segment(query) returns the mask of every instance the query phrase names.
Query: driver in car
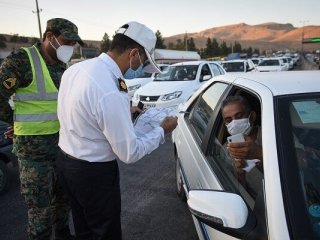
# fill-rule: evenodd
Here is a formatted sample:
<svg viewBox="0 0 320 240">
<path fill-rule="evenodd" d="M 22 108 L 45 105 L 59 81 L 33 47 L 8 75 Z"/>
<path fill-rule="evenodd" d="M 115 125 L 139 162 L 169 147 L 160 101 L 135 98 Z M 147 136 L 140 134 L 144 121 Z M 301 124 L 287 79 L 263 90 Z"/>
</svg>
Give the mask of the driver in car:
<svg viewBox="0 0 320 240">
<path fill-rule="evenodd" d="M 243 134 L 244 142 L 230 143 L 227 144 L 227 150 L 230 155 L 234 161 L 233 162 L 236 172 L 240 181 L 245 181 L 244 176 L 245 172 L 248 172 L 254 167 L 262 161 L 263 154 L 262 153 L 262 144 L 261 129 L 256 123 L 256 119 L 257 115 L 255 111 L 253 111 L 247 99 L 239 95 L 234 96 L 230 96 L 225 99 L 222 104 L 222 114 L 225 126 L 226 126 L 227 130 L 230 135 Z"/>
</svg>

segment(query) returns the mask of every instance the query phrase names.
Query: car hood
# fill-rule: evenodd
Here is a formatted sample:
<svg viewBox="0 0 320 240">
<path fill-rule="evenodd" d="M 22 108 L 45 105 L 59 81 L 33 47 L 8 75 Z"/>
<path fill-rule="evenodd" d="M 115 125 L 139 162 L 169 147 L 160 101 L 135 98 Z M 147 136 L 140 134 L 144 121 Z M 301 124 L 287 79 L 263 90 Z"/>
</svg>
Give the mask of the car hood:
<svg viewBox="0 0 320 240">
<path fill-rule="evenodd" d="M 151 81 L 153 79 L 149 78 L 136 78 L 132 79 L 125 79 L 125 82 L 128 87 L 133 86 L 138 84 L 142 84 L 142 85 L 147 83 Z"/>
<path fill-rule="evenodd" d="M 258 71 L 275 71 L 280 70 L 280 66 L 257 66 Z"/>
<path fill-rule="evenodd" d="M 149 83 L 145 85 L 136 92 L 140 95 L 149 96 L 155 96 L 168 94 L 177 91 L 183 91 L 188 88 L 188 91 L 193 91 L 197 89 L 200 85 L 198 81 L 194 80 L 192 81 L 164 81 L 162 82 L 158 81 L 154 81 Z"/>
</svg>

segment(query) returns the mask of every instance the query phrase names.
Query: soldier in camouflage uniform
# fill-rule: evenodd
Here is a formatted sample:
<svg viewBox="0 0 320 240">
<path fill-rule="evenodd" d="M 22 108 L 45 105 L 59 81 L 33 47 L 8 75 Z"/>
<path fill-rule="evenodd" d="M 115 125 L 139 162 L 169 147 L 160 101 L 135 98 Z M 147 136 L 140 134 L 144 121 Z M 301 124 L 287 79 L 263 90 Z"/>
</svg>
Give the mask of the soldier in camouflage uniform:
<svg viewBox="0 0 320 240">
<path fill-rule="evenodd" d="M 55 239 L 66 239 L 71 238 L 68 223 L 69 205 L 57 181 L 55 169 L 55 160 L 58 146 L 59 124 L 56 115 L 56 109 L 57 93 L 62 75 L 66 67 L 66 63 L 72 54 L 72 46 L 78 43 L 82 44 L 77 27 L 71 22 L 65 19 L 57 18 L 48 21 L 46 30 L 43 36 L 43 41 L 27 49 L 21 49 L 7 57 L 0 67 L 0 119 L 14 126 L 13 140 L 14 144 L 13 151 L 18 156 L 21 185 L 21 192 L 26 202 L 28 213 L 28 239 L 50 239 L 53 228 Z M 37 89 L 38 84 L 35 62 L 30 55 L 32 50 L 36 57 L 44 78 L 43 88 L 44 94 L 55 96 L 48 99 L 27 99 L 18 101 L 19 97 L 26 95 L 24 91 L 28 89 L 37 92 L 33 95 L 38 96 Z M 32 120 L 31 114 L 38 111 L 36 117 L 45 117 L 39 122 Z M 41 108 L 49 108 L 51 120 L 46 119 L 46 112 L 42 113 Z M 15 99 L 12 107 L 7 103 L 11 96 Z M 29 115 L 25 108 L 32 109 Z M 51 84 L 51 90 L 46 86 Z M 29 120 L 25 118 L 31 116 Z M 31 85 L 35 86 L 33 90 Z M 45 105 L 36 105 L 41 103 Z"/>
</svg>

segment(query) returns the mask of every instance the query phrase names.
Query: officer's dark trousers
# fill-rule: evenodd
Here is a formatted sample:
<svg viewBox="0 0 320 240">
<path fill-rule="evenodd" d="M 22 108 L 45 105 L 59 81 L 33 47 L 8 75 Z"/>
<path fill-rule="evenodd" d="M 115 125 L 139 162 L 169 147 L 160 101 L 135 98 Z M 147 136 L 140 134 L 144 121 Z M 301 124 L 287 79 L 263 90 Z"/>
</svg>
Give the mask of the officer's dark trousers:
<svg viewBox="0 0 320 240">
<path fill-rule="evenodd" d="M 120 220 L 121 202 L 119 180 L 119 171 L 117 161 L 98 163 L 91 163 L 86 161 L 74 159 L 60 150 L 57 161 L 59 179 L 62 185 L 70 199 L 75 230 L 76 238 L 80 240 L 100 240 L 108 239 L 116 240 L 121 239 L 121 224 Z"/>
</svg>

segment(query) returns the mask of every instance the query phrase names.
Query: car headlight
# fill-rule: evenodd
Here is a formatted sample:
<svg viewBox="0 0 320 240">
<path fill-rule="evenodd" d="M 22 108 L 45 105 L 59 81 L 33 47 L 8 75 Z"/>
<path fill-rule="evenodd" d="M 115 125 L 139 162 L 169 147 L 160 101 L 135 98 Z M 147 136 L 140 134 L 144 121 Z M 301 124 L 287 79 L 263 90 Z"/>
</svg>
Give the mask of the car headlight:
<svg viewBox="0 0 320 240">
<path fill-rule="evenodd" d="M 139 89 L 141 86 L 141 84 L 138 84 L 128 87 L 128 91 L 131 91 Z"/>
<path fill-rule="evenodd" d="M 180 97 L 182 93 L 182 91 L 178 91 L 168 94 L 164 95 L 161 99 L 163 101 L 167 101 L 175 99 Z"/>
</svg>

